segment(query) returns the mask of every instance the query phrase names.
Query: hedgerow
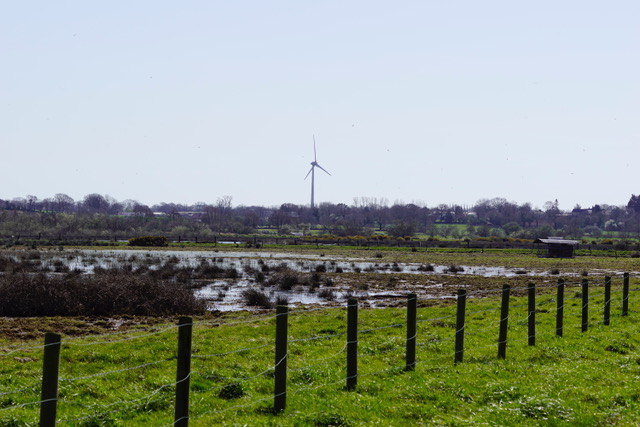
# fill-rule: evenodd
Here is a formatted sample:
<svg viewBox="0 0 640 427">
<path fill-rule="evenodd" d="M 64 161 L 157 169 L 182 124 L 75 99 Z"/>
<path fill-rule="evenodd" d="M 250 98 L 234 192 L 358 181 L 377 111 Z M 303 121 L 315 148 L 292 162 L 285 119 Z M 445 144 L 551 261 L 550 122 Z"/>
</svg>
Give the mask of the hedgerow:
<svg viewBox="0 0 640 427">
<path fill-rule="evenodd" d="M 168 239 L 164 236 L 140 236 L 142 237 L 137 237 L 129 239 L 129 246 L 157 247 L 163 247 L 168 246 Z"/>
</svg>

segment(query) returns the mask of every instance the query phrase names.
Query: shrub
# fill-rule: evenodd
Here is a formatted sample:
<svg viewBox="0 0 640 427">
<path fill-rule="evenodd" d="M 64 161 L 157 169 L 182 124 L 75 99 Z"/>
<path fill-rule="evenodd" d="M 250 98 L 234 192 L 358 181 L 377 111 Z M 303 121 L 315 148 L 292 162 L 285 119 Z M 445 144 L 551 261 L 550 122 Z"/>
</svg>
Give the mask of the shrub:
<svg viewBox="0 0 640 427">
<path fill-rule="evenodd" d="M 464 271 L 464 268 L 460 266 L 452 265 L 450 267 L 449 265 L 448 271 L 453 273 L 462 272 Z"/>
<path fill-rule="evenodd" d="M 615 244 L 614 247 L 617 250 L 628 250 L 627 243 L 623 241 Z"/>
<path fill-rule="evenodd" d="M 225 278 L 232 279 L 236 279 L 240 277 L 240 275 L 237 269 L 233 268 L 227 268 L 229 269 L 225 270 Z"/>
<path fill-rule="evenodd" d="M 244 290 L 241 294 L 244 300 L 246 305 L 251 306 L 261 307 L 267 309 L 273 308 L 273 303 L 267 294 L 261 291 L 256 289 L 251 288 Z"/>
<path fill-rule="evenodd" d="M 318 297 L 331 301 L 335 299 L 335 295 L 333 291 L 330 289 L 324 288 L 318 292 Z"/>
<path fill-rule="evenodd" d="M 290 290 L 296 285 L 300 283 L 300 279 L 298 273 L 292 270 L 287 267 L 273 274 L 269 281 L 269 285 L 276 285 L 281 290 Z"/>
<path fill-rule="evenodd" d="M 319 284 L 322 277 L 320 273 L 315 272 L 310 275 L 309 280 L 311 283 L 312 284 Z"/>
<path fill-rule="evenodd" d="M 164 236 L 144 236 L 140 237 L 131 238 L 128 242 L 129 246 L 157 247 L 163 247 L 168 246 L 168 239 Z"/>
<path fill-rule="evenodd" d="M 215 264 L 210 264 L 205 262 L 201 262 L 195 270 L 194 273 L 194 277 L 201 278 L 201 279 L 208 278 L 218 278 L 224 274 L 225 270 Z"/>
<path fill-rule="evenodd" d="M 0 316 L 83 316 L 142 315 L 155 316 L 181 314 L 197 314 L 205 312 L 205 303 L 194 296 L 190 287 L 172 280 L 159 280 L 144 276 L 139 276 L 124 272 L 105 271 L 93 276 L 80 275 L 72 273 L 61 276 L 50 276 L 43 274 L 6 274 L 0 277 Z"/>
</svg>

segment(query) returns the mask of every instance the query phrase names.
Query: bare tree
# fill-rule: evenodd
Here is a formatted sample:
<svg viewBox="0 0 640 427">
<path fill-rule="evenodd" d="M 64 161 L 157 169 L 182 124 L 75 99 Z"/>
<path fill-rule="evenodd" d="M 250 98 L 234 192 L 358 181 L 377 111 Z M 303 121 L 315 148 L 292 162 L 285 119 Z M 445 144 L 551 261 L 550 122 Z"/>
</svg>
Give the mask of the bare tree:
<svg viewBox="0 0 640 427">
<path fill-rule="evenodd" d="M 57 193 L 53 198 L 53 202 L 54 210 L 58 212 L 63 213 L 71 212 L 73 207 L 75 203 L 74 199 L 67 195 L 62 193 Z"/>
</svg>

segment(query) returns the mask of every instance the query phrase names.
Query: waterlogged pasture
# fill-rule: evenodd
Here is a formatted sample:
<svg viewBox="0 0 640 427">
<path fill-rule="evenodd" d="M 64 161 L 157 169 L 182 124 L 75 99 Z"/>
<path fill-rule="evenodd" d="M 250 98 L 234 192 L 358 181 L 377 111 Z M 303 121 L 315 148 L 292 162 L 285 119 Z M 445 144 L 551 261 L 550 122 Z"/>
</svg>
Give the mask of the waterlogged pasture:
<svg viewBox="0 0 640 427">
<path fill-rule="evenodd" d="M 537 345 L 527 346 L 527 298 L 512 297 L 506 361 L 497 358 L 498 325 L 500 318 L 498 291 L 470 292 L 483 298 L 468 299 L 464 361 L 454 365 L 455 304 L 451 301 L 419 301 L 417 341 L 417 364 L 414 372 L 404 371 L 404 350 L 406 335 L 404 307 L 359 310 L 359 375 L 356 390 L 345 391 L 346 307 L 292 309 L 289 320 L 287 409 L 281 414 L 273 414 L 273 393 L 275 316 L 273 311 L 212 314 L 196 318 L 193 332 L 190 426 L 229 425 L 336 426 L 383 425 L 496 425 L 513 426 L 638 425 L 640 421 L 640 323 L 637 318 L 640 297 L 634 280 L 630 300 L 631 315 L 621 317 L 620 286 L 613 285 L 611 326 L 602 325 L 603 289 L 592 288 L 588 332 L 581 332 L 581 301 L 577 287 L 568 287 L 565 302 L 565 330 L 563 338 L 556 337 L 554 289 L 540 287 L 537 302 Z M 61 355 L 58 424 L 84 426 L 171 425 L 173 420 L 177 335 L 175 321 L 164 324 L 144 324 L 106 334 L 64 335 Z M 22 340 L 3 338 L 0 342 L 0 425 L 37 425 L 40 381 L 43 343 L 38 339 Z M 27 318 L 21 325 L 28 329 Z"/>
<path fill-rule="evenodd" d="M 230 311 L 256 307 L 269 307 L 278 300 L 299 306 L 340 304 L 350 297 L 356 297 L 372 307 L 395 305 L 398 299 L 408 292 L 416 292 L 421 299 L 453 298 L 457 288 L 486 289 L 498 288 L 505 282 L 523 284 L 530 281 L 542 284 L 554 283 L 560 275 L 577 281 L 581 275 L 587 274 L 600 281 L 604 275 L 620 276 L 623 271 L 635 272 L 638 268 L 638 259 L 583 257 L 566 260 L 538 258 L 533 252 L 479 251 L 445 253 L 434 251 L 413 252 L 409 251 L 359 250 L 348 250 L 332 248 L 312 249 L 305 247 L 296 252 L 275 250 L 258 250 L 250 251 L 230 248 L 221 250 L 92 250 L 2 251 L 0 262 L 3 271 L 43 272 L 49 275 L 79 274 L 84 275 L 98 275 L 106 272 L 130 275 L 146 275 L 154 279 L 172 280 L 190 287 L 198 298 L 206 301 L 209 310 Z M 256 300 L 247 295 L 248 290 L 262 296 Z"/>
</svg>

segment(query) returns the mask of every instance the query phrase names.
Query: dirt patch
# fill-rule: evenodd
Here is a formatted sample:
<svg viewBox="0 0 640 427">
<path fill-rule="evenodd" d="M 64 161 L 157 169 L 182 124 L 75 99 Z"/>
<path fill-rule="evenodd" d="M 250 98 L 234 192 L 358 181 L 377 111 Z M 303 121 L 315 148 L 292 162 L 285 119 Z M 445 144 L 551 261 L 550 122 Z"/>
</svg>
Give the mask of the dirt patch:
<svg viewBox="0 0 640 427">
<path fill-rule="evenodd" d="M 116 318 L 90 317 L 26 317 L 22 318 L 10 317 L 0 317 L 0 339 L 12 341 L 42 339 L 46 332 L 53 332 L 68 336 L 75 336 L 96 335 L 129 330 L 147 330 L 159 324 L 175 323 L 175 319 L 168 317 L 120 317 Z"/>
</svg>

